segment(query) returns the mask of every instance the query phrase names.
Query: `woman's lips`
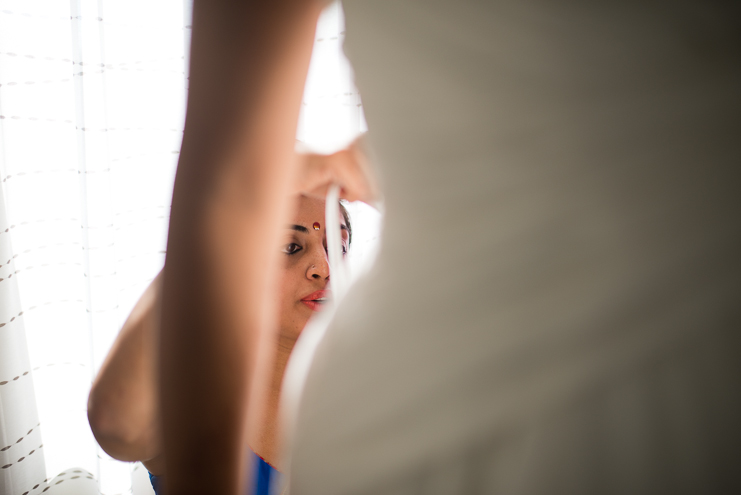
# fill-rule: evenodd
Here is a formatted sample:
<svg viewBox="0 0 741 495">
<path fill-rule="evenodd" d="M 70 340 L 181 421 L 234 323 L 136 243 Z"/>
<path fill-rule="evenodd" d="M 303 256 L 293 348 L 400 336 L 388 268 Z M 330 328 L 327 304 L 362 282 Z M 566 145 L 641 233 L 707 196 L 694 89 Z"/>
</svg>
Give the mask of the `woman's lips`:
<svg viewBox="0 0 741 495">
<path fill-rule="evenodd" d="M 324 305 L 328 302 L 331 296 L 331 290 L 319 290 L 310 294 L 302 299 L 301 302 L 307 306 L 313 311 L 320 311 Z"/>
</svg>

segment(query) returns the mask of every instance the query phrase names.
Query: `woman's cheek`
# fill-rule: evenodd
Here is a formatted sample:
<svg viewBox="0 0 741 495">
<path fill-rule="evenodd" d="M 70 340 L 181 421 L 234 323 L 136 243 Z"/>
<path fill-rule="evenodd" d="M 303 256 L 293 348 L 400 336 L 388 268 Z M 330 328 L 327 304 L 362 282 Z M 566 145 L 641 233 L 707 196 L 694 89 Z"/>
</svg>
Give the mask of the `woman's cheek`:
<svg viewBox="0 0 741 495">
<path fill-rule="evenodd" d="M 290 307 L 300 299 L 300 273 L 298 263 L 292 262 L 285 265 L 280 276 L 280 280 L 278 293 L 280 300 L 278 305 L 282 308 L 286 308 Z"/>
</svg>

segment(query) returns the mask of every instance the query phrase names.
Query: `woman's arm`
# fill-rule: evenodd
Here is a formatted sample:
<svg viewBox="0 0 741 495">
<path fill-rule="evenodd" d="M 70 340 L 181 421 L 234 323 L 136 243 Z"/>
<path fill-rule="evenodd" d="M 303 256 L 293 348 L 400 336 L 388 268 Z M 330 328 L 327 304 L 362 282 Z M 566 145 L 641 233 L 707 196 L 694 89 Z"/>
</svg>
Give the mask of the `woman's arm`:
<svg viewBox="0 0 741 495">
<path fill-rule="evenodd" d="M 161 272 L 142 295 L 124 324 L 94 382 L 89 396 L 88 415 L 92 431 L 101 447 L 114 458 L 125 461 L 143 460 L 150 471 L 156 474 L 162 474 L 158 455 L 161 451 L 155 381 L 156 332 L 158 324 L 158 309 L 160 296 Z"/>
<path fill-rule="evenodd" d="M 160 392 L 166 475 L 169 495 L 215 493 L 236 495 L 244 482 L 248 396 L 255 393 L 255 370 L 270 368 L 256 365 L 258 355 L 271 357 L 273 304 L 269 296 L 275 277 L 280 227 L 287 218 L 287 196 L 294 161 L 293 149 L 299 109 L 321 3 L 313 0 L 277 0 L 265 1 L 195 0 L 194 10 L 189 97 L 184 137 L 174 190 L 168 242 L 167 269 L 164 275 L 160 357 Z M 250 414 L 249 421 L 259 420 L 258 415 Z"/>
</svg>

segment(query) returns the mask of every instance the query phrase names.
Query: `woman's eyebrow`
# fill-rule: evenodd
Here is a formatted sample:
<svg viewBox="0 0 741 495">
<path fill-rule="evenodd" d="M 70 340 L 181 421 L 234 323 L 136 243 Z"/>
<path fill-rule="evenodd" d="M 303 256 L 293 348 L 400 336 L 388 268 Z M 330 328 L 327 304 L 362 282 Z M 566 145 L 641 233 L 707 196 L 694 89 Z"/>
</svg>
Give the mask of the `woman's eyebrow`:
<svg viewBox="0 0 741 495">
<path fill-rule="evenodd" d="M 289 229 L 304 233 L 309 233 L 309 231 L 306 227 L 300 226 L 302 225 L 292 224 L 294 225 L 289 225 Z M 339 229 L 343 230 L 348 231 L 348 229 L 345 224 L 341 224 Z"/>
</svg>

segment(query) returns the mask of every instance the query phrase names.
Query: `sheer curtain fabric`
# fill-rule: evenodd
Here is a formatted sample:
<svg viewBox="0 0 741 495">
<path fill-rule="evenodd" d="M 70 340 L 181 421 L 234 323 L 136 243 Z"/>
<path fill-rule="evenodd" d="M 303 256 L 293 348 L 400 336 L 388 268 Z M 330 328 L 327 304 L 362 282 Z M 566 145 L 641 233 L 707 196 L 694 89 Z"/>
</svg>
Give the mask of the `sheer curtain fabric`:
<svg viewBox="0 0 741 495">
<path fill-rule="evenodd" d="M 187 0 L 128 1 L 73 0 L 69 2 L 0 0 L 0 331 L 0 491 L 4 495 L 35 495 L 50 487 L 47 493 L 146 493 L 150 489 L 142 465 L 114 461 L 97 446 L 87 423 L 86 404 L 90 384 L 131 308 L 164 263 L 171 194 L 182 134 L 187 88 L 187 57 L 190 35 L 191 1 Z M 297 138 L 312 150 L 331 152 L 351 141 L 365 126 L 358 91 L 354 88 L 350 67 L 342 52 L 344 29 L 341 7 L 337 3 L 330 5 L 320 19 Z M 349 205 L 355 222 L 351 267 L 357 268 L 376 244 L 380 218 L 376 211 L 362 205 Z"/>
</svg>

